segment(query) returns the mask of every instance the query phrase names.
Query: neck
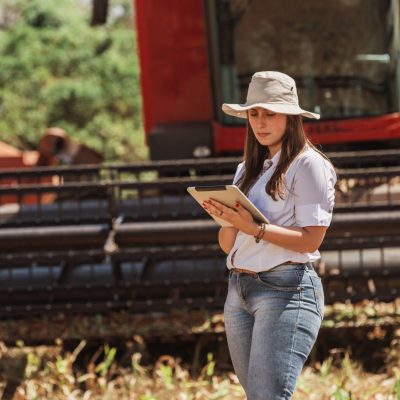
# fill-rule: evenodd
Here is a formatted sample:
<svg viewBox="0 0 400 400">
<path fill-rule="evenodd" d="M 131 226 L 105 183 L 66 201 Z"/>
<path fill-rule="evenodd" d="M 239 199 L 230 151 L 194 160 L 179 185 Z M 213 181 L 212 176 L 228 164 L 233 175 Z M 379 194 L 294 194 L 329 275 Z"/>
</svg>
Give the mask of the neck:
<svg viewBox="0 0 400 400">
<path fill-rule="evenodd" d="M 277 145 L 268 146 L 269 152 L 269 158 L 273 158 L 278 152 L 281 148 L 281 144 Z"/>
</svg>

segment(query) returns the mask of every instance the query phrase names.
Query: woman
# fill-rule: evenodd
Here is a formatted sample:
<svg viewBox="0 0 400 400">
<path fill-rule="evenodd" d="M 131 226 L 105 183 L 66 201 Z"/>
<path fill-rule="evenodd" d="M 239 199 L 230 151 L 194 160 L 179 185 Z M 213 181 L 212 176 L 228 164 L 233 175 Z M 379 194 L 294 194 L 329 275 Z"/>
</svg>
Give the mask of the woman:
<svg viewBox="0 0 400 400">
<path fill-rule="evenodd" d="M 269 220 L 270 224 L 259 224 L 254 221 L 250 213 L 239 204 L 234 208 L 229 208 L 211 198 L 202 205 L 207 211 L 231 223 L 232 227 L 221 227 L 219 234 L 220 247 L 228 254 L 229 287 L 224 309 L 225 325 L 230 354 L 236 374 L 246 393 L 248 400 L 274 399 L 290 399 L 303 366 L 314 344 L 323 318 L 324 306 L 324 296 L 321 281 L 313 267 L 313 262 L 321 257 L 318 251 L 331 220 L 334 201 L 335 171 L 329 160 L 308 141 L 302 126 L 302 116 L 319 119 L 319 115 L 304 110 L 299 107 L 296 86 L 292 78 L 280 72 L 269 71 L 254 73 L 249 87 L 246 104 L 224 104 L 222 108 L 225 113 L 247 119 L 247 135 L 243 162 L 237 168 L 234 181 L 257 207 Z"/>
</svg>

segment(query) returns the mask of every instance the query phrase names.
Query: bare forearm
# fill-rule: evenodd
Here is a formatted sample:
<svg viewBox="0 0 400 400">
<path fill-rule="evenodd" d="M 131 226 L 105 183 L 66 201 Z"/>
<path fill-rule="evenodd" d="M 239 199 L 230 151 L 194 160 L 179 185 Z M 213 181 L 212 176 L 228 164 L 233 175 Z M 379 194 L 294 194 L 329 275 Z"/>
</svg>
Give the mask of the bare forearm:
<svg viewBox="0 0 400 400">
<path fill-rule="evenodd" d="M 227 254 L 229 253 L 233 246 L 235 242 L 237 233 L 239 231 L 235 228 L 231 227 L 221 227 L 219 231 L 219 235 L 218 237 L 220 246 L 223 251 Z"/>
<path fill-rule="evenodd" d="M 322 242 L 327 228 L 322 226 L 308 227 L 286 227 L 268 224 L 264 233 L 262 239 L 271 243 L 296 252 L 313 252 L 317 250 Z M 254 223 L 252 226 L 252 231 L 255 237 L 259 231 L 258 225 Z"/>
<path fill-rule="evenodd" d="M 267 224 L 265 231 L 261 239 L 281 247 L 297 252 L 313 252 L 317 250 L 322 242 L 328 227 L 322 226 L 289 227 Z M 231 250 L 236 238 L 237 231 L 239 230 L 244 233 L 251 236 L 258 236 L 259 232 L 259 225 L 255 223 L 251 214 L 238 203 L 233 209 L 211 199 L 202 204 L 209 213 L 222 217 L 234 227 L 232 228 L 221 228 L 219 234 L 219 242 L 222 249 L 227 253 Z"/>
</svg>

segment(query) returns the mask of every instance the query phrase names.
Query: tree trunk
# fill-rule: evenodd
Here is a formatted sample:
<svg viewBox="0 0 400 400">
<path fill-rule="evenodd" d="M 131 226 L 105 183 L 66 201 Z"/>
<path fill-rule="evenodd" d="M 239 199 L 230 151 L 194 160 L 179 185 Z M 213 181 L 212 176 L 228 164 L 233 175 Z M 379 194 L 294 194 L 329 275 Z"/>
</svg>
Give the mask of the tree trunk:
<svg viewBox="0 0 400 400">
<path fill-rule="evenodd" d="M 92 15 L 91 26 L 100 25 L 104 25 L 107 21 L 107 17 L 109 0 L 92 0 Z"/>
</svg>

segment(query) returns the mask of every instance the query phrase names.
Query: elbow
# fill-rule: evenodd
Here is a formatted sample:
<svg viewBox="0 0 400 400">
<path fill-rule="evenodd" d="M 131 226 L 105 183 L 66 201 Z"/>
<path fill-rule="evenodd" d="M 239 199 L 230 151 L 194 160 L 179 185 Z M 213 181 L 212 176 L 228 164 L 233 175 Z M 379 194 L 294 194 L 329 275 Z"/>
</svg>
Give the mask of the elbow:
<svg viewBox="0 0 400 400">
<path fill-rule="evenodd" d="M 316 252 L 319 248 L 322 243 L 322 240 L 316 240 L 318 241 L 313 241 L 309 243 L 307 243 L 304 247 L 304 248 L 303 252 L 312 253 Z"/>
<path fill-rule="evenodd" d="M 300 252 L 308 253 L 312 253 L 316 252 L 319 248 L 321 244 L 321 241 L 310 241 L 312 242 L 303 243 L 301 247 Z"/>
<path fill-rule="evenodd" d="M 325 235 L 326 229 L 326 227 L 309 227 L 307 228 L 303 228 L 306 233 L 301 248 L 302 246 L 302 252 L 311 253 L 313 253 L 317 251 L 321 245 L 323 241 Z"/>
<path fill-rule="evenodd" d="M 302 252 L 307 253 L 312 253 L 316 252 L 319 248 L 319 246 L 309 246 L 305 247 L 302 251 Z"/>
<path fill-rule="evenodd" d="M 224 228 L 221 228 L 219 233 L 218 238 L 219 245 L 221 249 L 225 254 L 229 254 L 231 248 L 230 243 L 227 243 L 226 237 L 225 239 L 222 229 Z"/>
<path fill-rule="evenodd" d="M 304 250 L 305 248 L 304 252 L 311 253 L 312 253 L 316 252 L 319 248 L 322 242 L 322 240 L 317 239 L 317 240 L 316 239 L 308 241 L 308 243 L 305 243 Z"/>
<path fill-rule="evenodd" d="M 230 252 L 234 244 L 236 237 L 237 233 L 237 229 L 228 227 L 222 227 L 219 232 L 218 236 L 219 244 L 222 250 L 227 254 Z"/>
<path fill-rule="evenodd" d="M 219 240 L 219 245 L 221 249 L 225 254 L 229 254 L 231 250 L 233 247 L 233 245 L 229 243 L 227 243 L 223 241 Z"/>
</svg>

